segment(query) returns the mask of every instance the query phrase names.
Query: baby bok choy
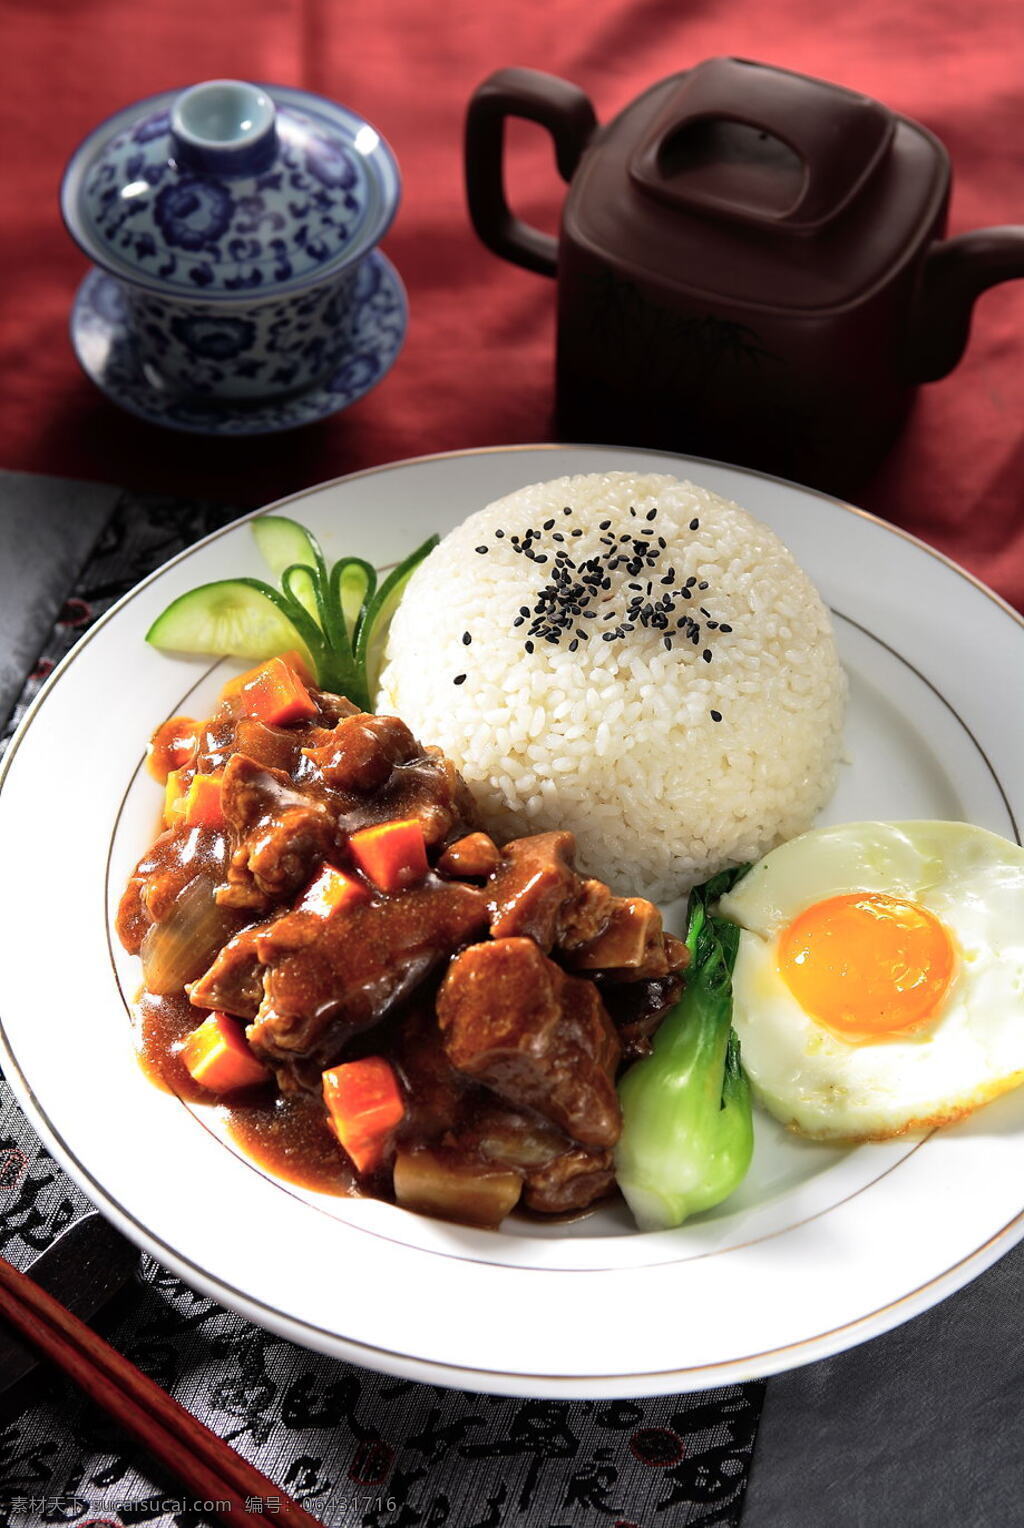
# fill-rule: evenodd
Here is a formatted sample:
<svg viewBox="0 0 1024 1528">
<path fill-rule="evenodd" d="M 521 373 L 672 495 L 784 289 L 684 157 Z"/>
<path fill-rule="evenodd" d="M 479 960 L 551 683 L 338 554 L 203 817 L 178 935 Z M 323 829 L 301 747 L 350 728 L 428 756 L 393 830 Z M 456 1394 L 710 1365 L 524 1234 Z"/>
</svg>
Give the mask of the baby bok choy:
<svg viewBox="0 0 1024 1528">
<path fill-rule="evenodd" d="M 740 929 L 710 913 L 709 907 L 743 875 L 745 868 L 722 873 L 691 892 L 687 941 L 691 956 L 684 993 L 656 1030 L 652 1054 L 632 1065 L 618 1086 L 624 1124 L 615 1155 L 617 1181 L 641 1230 L 667 1229 L 722 1201 L 739 1185 L 748 1168 L 754 1146 L 749 1084 L 740 1065 L 739 1042 L 732 1028 L 732 975 Z"/>
<path fill-rule="evenodd" d="M 363 710 L 372 710 L 388 625 L 412 572 L 439 541 L 433 535 L 390 572 L 378 587 L 376 569 L 359 557 L 343 557 L 329 568 L 318 542 L 307 529 L 287 517 L 264 515 L 251 521 L 252 533 L 277 585 L 249 577 L 222 580 L 187 591 L 163 611 L 147 633 L 147 641 L 161 649 L 260 660 L 295 650 L 309 662 L 320 688 L 342 694 Z"/>
</svg>

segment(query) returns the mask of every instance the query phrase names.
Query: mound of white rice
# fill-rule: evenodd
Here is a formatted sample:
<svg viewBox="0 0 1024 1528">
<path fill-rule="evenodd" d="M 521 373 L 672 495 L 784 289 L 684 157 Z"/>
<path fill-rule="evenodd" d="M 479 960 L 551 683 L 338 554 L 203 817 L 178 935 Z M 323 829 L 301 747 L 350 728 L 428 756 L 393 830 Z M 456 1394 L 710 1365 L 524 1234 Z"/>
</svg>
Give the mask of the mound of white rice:
<svg viewBox="0 0 1024 1528">
<path fill-rule="evenodd" d="M 411 579 L 391 626 L 376 709 L 401 716 L 423 741 L 441 746 L 473 788 L 485 825 L 499 838 L 561 827 L 576 834 L 579 866 L 620 891 L 667 901 L 727 865 L 754 859 L 808 827 L 833 790 L 846 694 L 827 611 L 812 584 L 778 538 L 736 505 L 673 476 L 610 473 L 568 477 L 524 488 L 470 516 L 438 546 Z M 573 583 L 598 557 L 602 577 L 572 612 L 573 595 L 560 594 L 558 641 L 530 633 L 547 620 L 537 601 L 559 567 Z M 630 601 L 649 607 L 647 621 L 629 613 Z M 633 565 L 608 566 L 622 547 Z M 627 625 L 634 628 L 607 642 L 601 634 Z"/>
</svg>

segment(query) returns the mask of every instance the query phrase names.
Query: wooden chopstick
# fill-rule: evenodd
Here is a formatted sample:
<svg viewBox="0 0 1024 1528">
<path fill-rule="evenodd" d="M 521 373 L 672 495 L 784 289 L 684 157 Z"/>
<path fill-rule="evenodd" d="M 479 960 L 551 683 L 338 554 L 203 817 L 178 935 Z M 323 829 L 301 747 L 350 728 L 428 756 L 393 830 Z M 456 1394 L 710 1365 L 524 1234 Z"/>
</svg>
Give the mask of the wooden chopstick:
<svg viewBox="0 0 1024 1528">
<path fill-rule="evenodd" d="M 211 1512 L 213 1502 L 226 1504 L 216 1514 L 235 1528 L 266 1528 L 267 1519 L 263 1512 L 246 1512 L 246 1498 L 274 1499 L 273 1521 L 285 1528 L 323 1528 L 322 1524 L 191 1414 L 35 1282 L 0 1258 L 0 1313 L 195 1493 Z"/>
</svg>

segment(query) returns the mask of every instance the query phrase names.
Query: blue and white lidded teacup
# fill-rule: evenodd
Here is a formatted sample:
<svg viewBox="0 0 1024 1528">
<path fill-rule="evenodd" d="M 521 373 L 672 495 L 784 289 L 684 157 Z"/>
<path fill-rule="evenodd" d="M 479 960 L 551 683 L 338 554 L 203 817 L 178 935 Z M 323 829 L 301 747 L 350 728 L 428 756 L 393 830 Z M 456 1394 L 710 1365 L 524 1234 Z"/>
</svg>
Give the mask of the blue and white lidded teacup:
<svg viewBox="0 0 1024 1528">
<path fill-rule="evenodd" d="M 349 109 L 299 89 L 218 79 L 135 102 L 88 135 L 68 164 L 61 190 L 62 213 L 70 233 L 89 258 L 121 282 L 138 360 L 151 384 L 197 398 L 233 400 L 264 399 L 301 392 L 328 377 L 345 357 L 353 316 L 353 296 L 358 268 L 393 221 L 400 195 L 400 176 L 391 150 L 375 129 Z"/>
</svg>

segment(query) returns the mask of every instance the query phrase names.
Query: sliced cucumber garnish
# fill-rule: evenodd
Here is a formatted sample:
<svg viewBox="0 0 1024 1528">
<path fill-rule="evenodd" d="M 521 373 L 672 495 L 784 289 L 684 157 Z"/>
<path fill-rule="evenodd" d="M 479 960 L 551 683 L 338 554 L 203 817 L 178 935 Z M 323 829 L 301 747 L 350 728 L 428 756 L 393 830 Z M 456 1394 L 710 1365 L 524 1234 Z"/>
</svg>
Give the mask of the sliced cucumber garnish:
<svg viewBox="0 0 1024 1528">
<path fill-rule="evenodd" d="M 252 520 L 252 529 L 257 545 L 273 576 L 279 580 L 286 568 L 297 563 L 314 568 L 324 561 L 319 545 L 310 532 L 296 522 L 284 516 L 258 516 Z"/>
<path fill-rule="evenodd" d="M 361 622 L 356 645 L 356 662 L 366 675 L 367 688 L 371 699 L 376 696 L 386 639 L 391 620 L 412 574 L 419 565 L 439 543 L 438 535 L 433 535 L 392 571 L 374 595 Z"/>
<path fill-rule="evenodd" d="M 330 607 L 341 615 L 343 632 L 351 647 L 355 650 L 359 633 L 359 628 L 373 598 L 377 583 L 376 571 L 370 563 L 361 558 L 349 557 L 338 560 L 330 572 Z"/>
<path fill-rule="evenodd" d="M 306 653 L 306 645 L 294 623 L 269 594 L 254 581 L 236 579 L 213 582 L 196 588 L 179 597 L 156 619 L 147 633 L 146 640 L 156 647 L 175 651 L 263 659 L 296 647 Z"/>
<path fill-rule="evenodd" d="M 273 576 L 280 582 L 288 569 L 294 565 L 300 565 L 311 570 L 309 578 L 299 582 L 294 594 L 309 614 L 322 625 L 312 576 L 319 571 L 326 577 L 326 566 L 319 544 L 310 532 L 296 522 L 284 516 L 259 516 L 252 521 L 252 528 L 257 545 Z"/>
<path fill-rule="evenodd" d="M 256 579 L 242 578 L 207 584 L 179 597 L 155 620 L 146 637 L 156 648 L 263 659 L 297 648 L 308 658 L 320 688 L 344 695 L 363 710 L 372 710 L 388 627 L 411 573 L 439 541 L 435 535 L 392 571 L 379 589 L 372 564 L 358 557 L 341 558 L 329 572 L 317 541 L 304 527 L 282 515 L 255 518 L 251 524 L 260 550 L 280 583 L 280 589 Z"/>
</svg>

